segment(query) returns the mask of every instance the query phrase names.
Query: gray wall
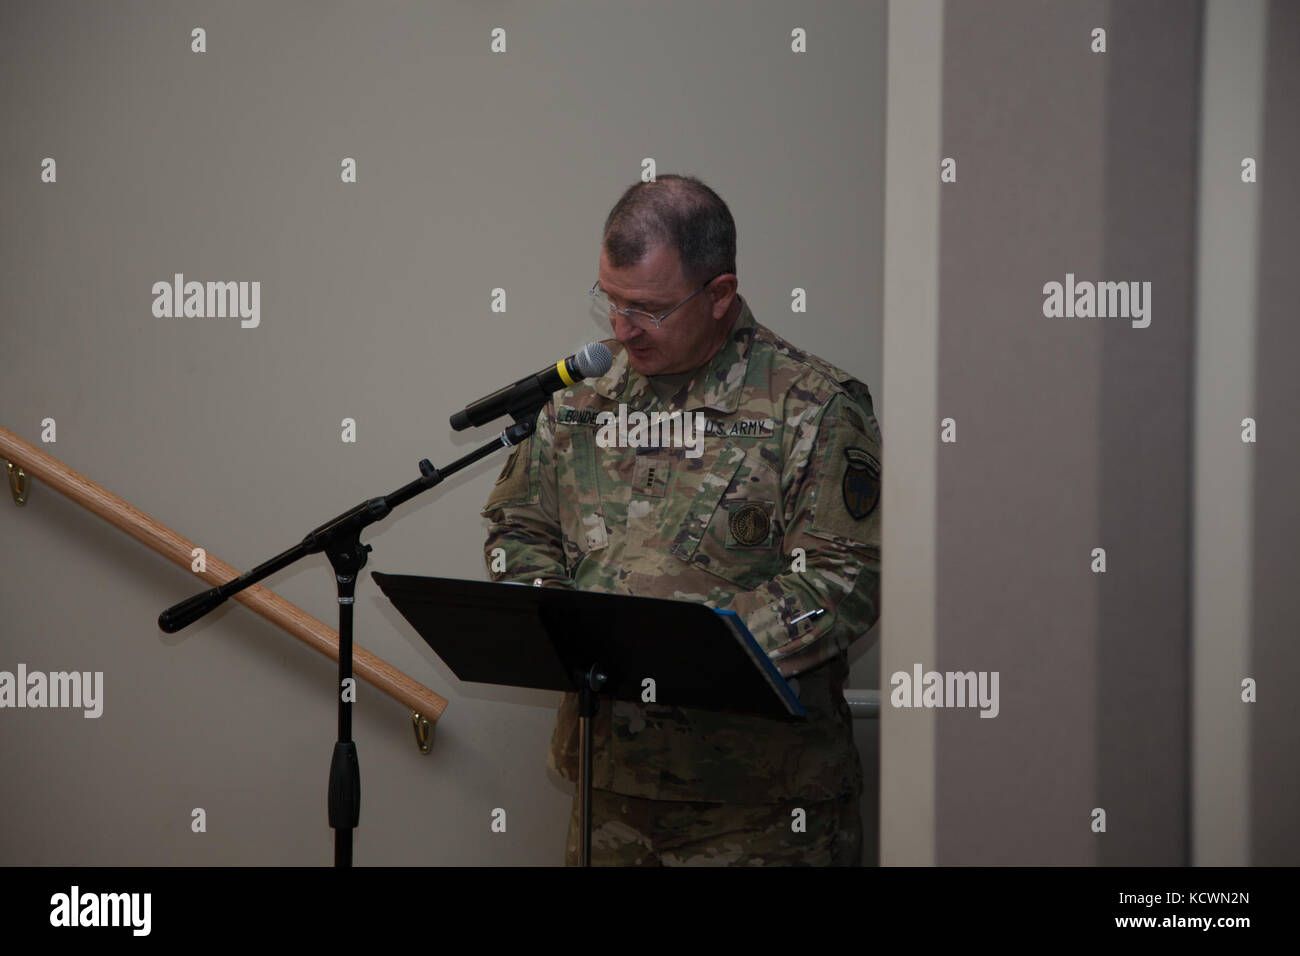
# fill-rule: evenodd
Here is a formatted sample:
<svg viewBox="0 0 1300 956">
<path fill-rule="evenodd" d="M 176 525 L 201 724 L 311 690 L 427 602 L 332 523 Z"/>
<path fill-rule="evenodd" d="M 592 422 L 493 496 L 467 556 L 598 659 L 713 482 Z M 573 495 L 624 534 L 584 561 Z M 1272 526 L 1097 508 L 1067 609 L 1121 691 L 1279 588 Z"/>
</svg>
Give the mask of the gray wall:
<svg viewBox="0 0 1300 956">
<path fill-rule="evenodd" d="M 57 441 L 44 449 L 239 568 L 287 547 L 328 516 L 416 477 L 419 458 L 445 464 L 492 434 L 451 435 L 445 417 L 466 402 L 603 334 L 586 309 L 604 213 L 652 156 L 660 171 L 698 174 L 725 196 L 738 220 L 740 285 L 762 323 L 858 375 L 880 396 L 885 3 L 600 3 L 7 3 L 0 7 L 0 356 L 0 424 L 39 444 L 42 418 L 57 420 Z M 96 721 L 68 711 L 0 710 L 0 864 L 328 864 L 333 856 L 323 796 L 334 733 L 334 665 L 235 605 L 172 637 L 155 628 L 158 611 L 201 587 L 196 580 L 40 484 L 23 510 L 0 504 L 0 669 L 104 671 L 105 713 Z M 355 855 L 359 864 L 555 864 L 561 862 L 570 790 L 544 767 L 556 695 L 460 685 L 367 580 L 357 598 L 358 642 L 450 700 L 430 757 L 418 755 L 403 708 L 363 683 L 355 719 L 364 794 Z M 371 569 L 483 579 L 481 508 L 500 463 L 473 467 L 371 531 Z M 243 330 L 236 319 L 155 319 L 150 286 L 179 272 L 196 281 L 261 281 L 261 326 Z M 318 557 L 266 583 L 322 620 L 335 621 L 332 574 Z M 875 822 L 876 723 L 858 721 L 869 786 L 863 812 Z M 857 649 L 853 686 L 879 686 L 874 633 Z M 807 289 L 809 312 L 791 314 L 791 288 Z M 359 182 L 339 182 L 342 158 L 358 160 Z M 207 53 L 189 51 L 193 27 L 207 29 Z M 57 160 L 58 183 L 39 181 L 44 157 Z M 507 833 L 488 831 L 495 807 L 507 809 Z M 342 418 L 357 420 L 357 443 L 340 442 Z M 507 52 L 489 52 L 492 28 L 506 29 Z M 207 810 L 207 834 L 190 832 L 194 807 Z M 792 29 L 807 30 L 808 53 L 790 51 Z M 508 312 L 490 310 L 495 287 L 507 289 Z"/>
<path fill-rule="evenodd" d="M 1296 491 L 1300 462 L 1300 384 L 1294 362 L 1300 353 L 1295 282 L 1297 251 L 1300 247 L 1300 187 L 1293 172 L 1300 167 L 1300 124 L 1296 120 L 1295 105 L 1300 99 L 1300 6 L 1275 0 L 1269 4 L 1265 80 L 1263 147 L 1260 162 L 1267 200 L 1261 204 L 1258 267 L 1258 365 L 1254 413 L 1262 429 L 1255 462 L 1252 615 L 1253 654 L 1248 672 L 1259 684 L 1259 699 L 1250 718 L 1250 842 L 1252 862 L 1264 865 L 1296 865 L 1300 860 L 1300 820 L 1296 796 L 1300 786 L 1300 701 L 1293 691 L 1296 675 L 1300 675 L 1300 591 L 1296 586 L 1296 542 L 1300 540 L 1300 511 Z"/>
<path fill-rule="evenodd" d="M 1298 258 L 1295 105 L 1300 26 L 1294 3 L 969 1 L 890 5 L 885 309 L 886 381 L 891 403 L 882 426 L 891 439 L 884 549 L 917 573 L 902 581 L 896 559 L 885 561 L 882 682 L 916 662 L 938 671 L 997 671 L 1001 713 L 990 721 L 970 709 L 883 709 L 881 860 L 886 863 L 1140 865 L 1297 863 L 1300 855 L 1294 796 L 1299 763 L 1296 705 L 1287 688 L 1300 667 L 1296 654 L 1297 412 L 1294 264 Z M 1151 326 L 1113 318 L 1046 318 L 1042 287 L 1071 273 L 1079 280 L 1151 282 Z M 934 90 L 917 62 L 942 64 L 941 91 Z M 943 157 L 957 160 L 957 182 L 936 182 Z M 1241 182 L 1242 158 L 1259 160 L 1259 182 Z M 1260 422 L 1258 443 L 1241 442 L 1241 420 Z M 1258 704 L 1240 699 L 1246 676 L 1259 681 Z M 938 442 L 939 422 L 955 420 L 957 441 Z M 1106 53 L 1090 50 L 1094 28 L 1107 30 Z M 1105 548 L 1106 573 L 1093 573 L 1093 548 Z M 1106 811 L 1104 833 L 1093 827 L 1097 809 Z"/>
<path fill-rule="evenodd" d="M 1099 3 L 948 3 L 944 23 L 943 155 L 957 159 L 958 180 L 941 188 L 939 415 L 956 421 L 957 441 L 939 448 L 936 660 L 926 668 L 1000 672 L 1000 716 L 981 720 L 973 710 L 937 713 L 937 863 L 1012 863 L 1038 851 L 1070 864 L 1087 862 L 1088 831 L 1071 799 L 1087 800 L 1095 769 L 1088 723 L 1094 716 L 1096 581 L 1088 571 L 1088 551 L 1097 545 L 1101 323 L 1043 319 L 1041 286 L 1072 271 L 1080 278 L 1100 277 L 1104 246 L 1104 61 L 1092 58 L 1085 39 L 1102 12 Z"/>
</svg>

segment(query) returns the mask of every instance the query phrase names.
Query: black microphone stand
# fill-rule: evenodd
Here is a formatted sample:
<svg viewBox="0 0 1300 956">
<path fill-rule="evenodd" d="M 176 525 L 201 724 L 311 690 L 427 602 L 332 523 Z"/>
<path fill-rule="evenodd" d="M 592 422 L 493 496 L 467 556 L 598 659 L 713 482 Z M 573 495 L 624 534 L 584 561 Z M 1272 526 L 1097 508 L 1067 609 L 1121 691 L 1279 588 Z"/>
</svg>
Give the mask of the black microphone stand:
<svg viewBox="0 0 1300 956">
<path fill-rule="evenodd" d="M 518 444 L 533 433 L 537 415 L 548 396 L 530 396 L 528 404 L 509 409 L 516 423 L 506 428 L 497 438 L 439 470 L 426 459 L 419 461 L 421 476 L 384 497 L 370 498 L 309 533 L 301 542 L 233 580 L 196 595 L 163 611 L 158 620 L 163 632 L 174 633 L 215 608 L 232 595 L 307 556 L 324 550 L 335 572 L 339 609 L 339 652 L 338 731 L 330 768 L 328 795 L 328 825 L 335 830 L 335 867 L 352 867 L 352 832 L 359 825 L 360 777 L 356 746 L 351 737 L 351 700 L 344 690 L 346 681 L 352 680 L 353 612 L 356 579 L 372 547 L 359 541 L 360 530 L 386 517 L 392 509 L 436 485 L 449 476 L 501 448 Z"/>
</svg>

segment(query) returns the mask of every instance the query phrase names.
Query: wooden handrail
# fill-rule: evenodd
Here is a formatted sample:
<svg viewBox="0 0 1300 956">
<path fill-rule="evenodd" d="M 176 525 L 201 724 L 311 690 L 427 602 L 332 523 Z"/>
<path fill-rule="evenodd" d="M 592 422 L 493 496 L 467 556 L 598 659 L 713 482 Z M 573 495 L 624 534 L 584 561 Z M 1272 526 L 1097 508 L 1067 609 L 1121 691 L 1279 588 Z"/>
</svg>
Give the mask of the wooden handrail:
<svg viewBox="0 0 1300 956">
<path fill-rule="evenodd" d="M 0 425 L 0 456 L 110 523 L 209 584 L 220 585 L 238 576 L 240 572 L 206 551 L 206 571 L 192 572 L 192 553 L 196 545 L 50 455 Z M 339 653 L 337 632 L 269 589 L 255 584 L 232 597 L 337 663 Z M 433 723 L 442 715 L 448 701 L 362 647 L 354 645 L 354 673 Z"/>
</svg>

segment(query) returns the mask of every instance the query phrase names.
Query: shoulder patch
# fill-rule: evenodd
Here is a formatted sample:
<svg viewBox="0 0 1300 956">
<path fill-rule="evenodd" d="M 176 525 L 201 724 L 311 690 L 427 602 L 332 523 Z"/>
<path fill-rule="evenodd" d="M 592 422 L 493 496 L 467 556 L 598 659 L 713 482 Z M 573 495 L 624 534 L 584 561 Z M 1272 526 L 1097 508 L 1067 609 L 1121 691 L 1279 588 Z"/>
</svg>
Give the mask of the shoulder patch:
<svg viewBox="0 0 1300 956">
<path fill-rule="evenodd" d="M 879 501 L 880 485 L 880 465 L 876 458 L 864 449 L 850 446 L 844 449 L 844 457 L 846 462 L 841 481 L 841 488 L 846 509 L 853 519 L 860 520 L 867 517 L 875 508 Z"/>
<path fill-rule="evenodd" d="M 817 443 L 821 447 L 813 477 L 816 489 L 812 520 L 808 530 L 812 535 L 878 549 L 880 541 L 882 454 L 871 433 L 872 418 L 866 410 L 852 403 L 848 396 L 836 396 L 831 416 L 823 420 Z M 865 431 L 856 427 L 857 419 L 867 426 Z"/>
</svg>

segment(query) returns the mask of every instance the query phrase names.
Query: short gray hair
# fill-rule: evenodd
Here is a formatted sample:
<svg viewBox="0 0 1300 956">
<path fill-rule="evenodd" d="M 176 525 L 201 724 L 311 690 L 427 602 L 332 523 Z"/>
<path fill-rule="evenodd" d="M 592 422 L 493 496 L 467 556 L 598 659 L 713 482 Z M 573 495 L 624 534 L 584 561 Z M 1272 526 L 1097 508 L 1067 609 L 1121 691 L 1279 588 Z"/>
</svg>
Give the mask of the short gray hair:
<svg viewBox="0 0 1300 956">
<path fill-rule="evenodd" d="M 727 205 L 716 192 L 696 177 L 666 174 L 650 182 L 637 182 L 626 190 L 607 216 L 603 232 L 603 245 L 610 263 L 617 269 L 637 264 L 660 243 L 667 243 L 679 252 L 683 272 L 688 281 L 701 283 L 719 274 L 735 273 L 736 241 L 735 223 Z"/>
</svg>

